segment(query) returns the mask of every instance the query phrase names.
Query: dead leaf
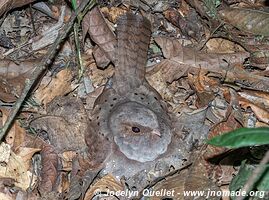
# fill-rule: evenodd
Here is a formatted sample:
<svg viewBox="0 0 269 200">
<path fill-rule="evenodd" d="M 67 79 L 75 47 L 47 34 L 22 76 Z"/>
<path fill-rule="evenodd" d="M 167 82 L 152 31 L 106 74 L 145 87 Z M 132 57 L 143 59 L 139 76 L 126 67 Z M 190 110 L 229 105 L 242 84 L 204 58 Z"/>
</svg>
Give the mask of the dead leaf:
<svg viewBox="0 0 269 200">
<path fill-rule="evenodd" d="M 17 155 L 21 156 L 25 165 L 26 168 L 30 169 L 32 161 L 32 158 L 35 153 L 40 152 L 41 149 L 37 148 L 30 148 L 24 147 L 20 147 L 17 151 Z"/>
<path fill-rule="evenodd" d="M 127 10 L 121 7 L 103 7 L 102 6 L 101 11 L 104 15 L 105 16 L 109 19 L 108 20 L 114 23 L 116 23 L 117 20 L 119 16 L 120 16 L 126 13 L 127 11 Z"/>
<path fill-rule="evenodd" d="M 234 26 L 242 31 L 243 31 L 257 35 L 269 36 L 269 13 L 257 10 L 256 10 L 241 8 L 229 8 L 219 11 L 220 16 L 224 19 L 224 21 Z"/>
<path fill-rule="evenodd" d="M 196 153 L 197 156 L 189 170 L 186 176 L 187 177 L 185 180 L 184 187 L 184 191 L 220 191 L 220 190 L 217 186 L 215 181 L 210 178 L 209 174 L 208 163 L 202 158 L 203 152 L 203 151 Z M 210 199 L 215 200 L 219 200 L 219 196 L 211 196 Z M 203 196 L 198 196 L 194 199 L 203 200 L 206 198 Z M 191 200 L 194 198 L 190 196 L 185 196 L 184 200 Z"/>
<path fill-rule="evenodd" d="M 199 41 L 203 34 L 203 31 L 204 27 L 200 24 L 202 24 L 198 15 L 196 11 L 192 9 L 189 9 L 187 13 L 186 11 L 184 16 L 183 17 L 182 13 L 177 10 L 173 8 L 170 8 L 166 10 L 165 9 L 164 14 L 165 18 L 170 22 L 181 30 L 183 36 L 190 37 L 195 40 Z"/>
<path fill-rule="evenodd" d="M 85 200 L 90 200 L 99 192 L 101 195 L 101 192 L 112 191 L 116 192 L 117 191 L 124 191 L 124 186 L 119 182 L 110 174 L 108 174 L 99 180 L 93 185 L 91 186 L 85 195 Z"/>
<path fill-rule="evenodd" d="M 37 65 L 40 61 L 40 59 L 31 60 L 27 60 L 20 62 L 19 63 L 19 64 L 7 59 L 2 59 L 0 63 L 0 75 L 6 78 L 6 79 L 10 79 L 15 78 L 19 76 L 27 74 L 31 74 L 36 64 Z"/>
<path fill-rule="evenodd" d="M 14 200 L 14 197 L 7 195 L 9 194 L 5 194 L 1 192 L 0 193 L 0 200 Z"/>
<path fill-rule="evenodd" d="M 249 106 L 255 114 L 258 119 L 262 122 L 267 123 L 265 124 L 269 124 L 269 114 L 268 109 L 266 109 L 262 106 L 256 105 L 256 104 L 249 101 L 243 98 L 239 98 L 241 99 L 239 101 L 241 106 L 245 109 L 247 109 Z"/>
<path fill-rule="evenodd" d="M 5 178 L 1 177 L 0 180 L 0 200 L 13 200 L 17 198 L 17 194 L 19 190 L 17 188 L 17 192 L 15 189 L 14 191 L 14 185 L 15 187 L 14 182 L 15 182 L 14 179 L 9 178 Z"/>
<path fill-rule="evenodd" d="M 88 116 L 86 112 L 83 104 L 80 99 L 75 97 L 66 96 L 64 97 L 57 97 L 48 105 L 47 110 L 48 115 L 43 116 L 36 119 L 32 121 L 31 126 L 35 128 L 40 130 L 44 130 L 49 133 L 49 137 L 50 143 L 54 146 L 58 153 L 61 153 L 67 151 L 71 151 L 83 152 L 87 149 L 86 144 L 84 140 L 84 135 L 88 129 Z"/>
<path fill-rule="evenodd" d="M 26 134 L 25 129 L 20 126 L 18 122 L 19 121 L 15 121 L 7 134 L 5 138 L 6 143 L 10 145 L 11 146 L 13 151 L 16 152 L 17 149 L 21 146 L 24 141 L 25 135 Z M 9 111 L 3 108 L 1 108 L 2 114 L 3 112 L 2 120 L 2 124 L 4 124 L 7 119 L 7 118 L 9 115 Z"/>
<path fill-rule="evenodd" d="M 184 196 L 183 194 L 184 188 L 184 184 L 185 178 L 187 175 L 187 170 L 189 169 L 185 169 L 171 176 L 167 177 L 162 181 L 158 182 L 153 188 L 153 191 L 158 191 L 165 190 L 173 192 L 173 195 L 169 196 L 163 196 L 163 198 L 171 198 L 179 200 L 184 200 Z M 158 200 L 161 198 L 157 196 L 154 196 L 149 198 L 152 200 Z"/>
<path fill-rule="evenodd" d="M 15 185 L 25 191 L 26 189 L 30 187 L 34 188 L 37 182 L 37 177 L 30 172 L 28 166 L 28 164 L 26 164 L 24 159 L 20 156 L 22 155 L 16 155 L 15 153 L 11 152 L 11 155 L 6 167 L 6 170 L 4 174 L 0 174 L 0 176 L 4 177 L 13 178 L 15 181 Z"/>
<path fill-rule="evenodd" d="M 42 194 L 49 192 L 51 192 L 55 186 L 56 181 L 58 176 L 58 157 L 53 147 L 52 146 L 47 144 L 48 145 L 44 145 L 41 151 L 42 161 L 42 165 L 41 182 L 39 186 L 39 190 L 41 193 Z"/>
<path fill-rule="evenodd" d="M 36 148 L 41 149 L 41 153 L 42 161 L 41 166 L 42 164 L 41 176 L 41 180 L 38 186 L 39 190 L 41 194 L 45 194 L 50 193 L 55 185 L 58 174 L 57 168 L 58 166 L 58 157 L 56 152 L 53 146 L 48 144 L 41 139 L 39 137 L 27 134 L 25 138 L 24 145 L 24 147 L 38 149 Z"/>
<path fill-rule="evenodd" d="M 115 60 L 115 56 L 116 40 L 115 34 L 113 32 L 109 27 L 106 22 L 101 12 L 98 7 L 97 5 L 96 7 L 91 10 L 87 14 L 83 19 L 82 24 L 83 34 L 83 38 L 85 38 L 87 32 L 89 32 L 91 38 L 98 46 L 98 48 L 95 48 L 94 52 L 93 52 L 96 62 L 99 67 L 104 68 L 107 66 L 110 61 L 114 61 Z"/>
<path fill-rule="evenodd" d="M 73 89 L 71 86 L 71 81 L 73 77 L 70 69 L 65 69 L 59 72 L 58 72 L 55 78 L 46 77 L 44 78 L 43 79 L 38 89 L 36 90 L 34 95 L 37 100 L 45 105 L 46 105 L 50 102 L 56 97 L 58 96 L 62 96 L 72 91 Z"/>
<path fill-rule="evenodd" d="M 213 73 L 217 76 L 221 76 L 225 78 L 225 82 L 235 84 L 243 88 L 255 90 L 268 92 L 269 84 L 269 78 L 267 77 L 257 75 L 253 73 L 249 73 L 241 67 L 239 69 L 238 64 L 244 63 L 244 60 L 249 57 L 249 52 L 244 52 L 228 54 L 208 54 L 189 48 L 185 47 L 181 47 L 178 55 L 174 57 L 169 58 L 168 61 L 164 60 L 155 67 L 164 67 L 164 75 L 165 80 L 171 81 L 171 77 L 177 78 L 186 72 L 181 68 L 189 68 L 188 71 L 194 73 L 202 69 Z M 169 52 L 175 52 L 174 45 L 179 46 L 181 45 L 176 45 L 177 41 L 176 40 L 172 42 L 173 45 L 167 46 L 165 44 L 169 42 L 167 38 L 161 38 L 159 37 L 154 39 L 160 46 L 164 52 L 164 56 L 169 55 Z M 163 62 L 168 62 L 164 65 Z"/>
<path fill-rule="evenodd" d="M 225 39 L 221 38 L 211 38 L 206 44 L 208 54 L 209 53 L 230 53 L 241 52 L 245 51 L 240 45 L 236 44 L 235 43 Z"/>
<path fill-rule="evenodd" d="M 69 171 L 73 170 L 72 169 L 72 164 L 73 160 L 77 155 L 78 154 L 74 151 L 66 151 L 61 154 L 63 155 L 60 155 L 62 163 L 62 170 Z"/>
<path fill-rule="evenodd" d="M 36 0 L 4 0 L 0 2 L 0 16 L 1 16 L 6 12 L 7 12 L 12 9 L 15 8 L 23 6 L 35 1 Z"/>
<path fill-rule="evenodd" d="M 0 163 L 3 163 L 0 166 L 0 170 L 2 174 L 6 171 L 4 171 L 6 166 L 6 165 L 8 162 L 10 158 L 11 150 L 11 146 L 3 142 L 1 142 L 0 147 Z"/>
<path fill-rule="evenodd" d="M 198 74 L 198 76 L 189 74 L 188 77 L 191 87 L 192 85 L 194 89 L 198 98 L 196 102 L 196 106 L 199 108 L 209 105 L 210 102 L 215 98 L 214 89 L 214 87 L 216 92 L 216 89 L 219 84 L 218 82 L 213 80 L 213 79 L 208 78 L 206 75 L 207 72 L 200 70 Z"/>
<path fill-rule="evenodd" d="M 114 67 L 111 65 L 110 65 L 104 70 L 99 70 L 95 64 L 91 64 L 89 67 L 90 67 L 89 74 L 88 74 L 91 80 L 94 87 L 95 88 L 99 88 L 97 87 L 103 86 L 105 85 L 110 77 L 112 77 L 112 76 L 114 72 Z"/>
</svg>

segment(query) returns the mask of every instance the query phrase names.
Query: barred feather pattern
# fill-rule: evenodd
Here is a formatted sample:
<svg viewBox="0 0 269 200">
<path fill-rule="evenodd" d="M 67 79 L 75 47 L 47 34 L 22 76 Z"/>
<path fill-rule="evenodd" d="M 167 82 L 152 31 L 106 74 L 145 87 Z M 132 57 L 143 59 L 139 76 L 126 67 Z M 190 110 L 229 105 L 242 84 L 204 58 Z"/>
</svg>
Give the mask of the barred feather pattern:
<svg viewBox="0 0 269 200">
<path fill-rule="evenodd" d="M 134 15 L 129 13 L 120 17 L 117 24 L 117 48 L 116 59 L 115 78 L 117 86 L 121 92 L 125 92 L 133 88 L 136 88 L 140 85 L 142 85 L 145 79 L 145 68 L 147 60 L 147 53 L 150 40 L 151 32 L 151 25 L 149 21 L 145 17 L 139 16 Z"/>
</svg>

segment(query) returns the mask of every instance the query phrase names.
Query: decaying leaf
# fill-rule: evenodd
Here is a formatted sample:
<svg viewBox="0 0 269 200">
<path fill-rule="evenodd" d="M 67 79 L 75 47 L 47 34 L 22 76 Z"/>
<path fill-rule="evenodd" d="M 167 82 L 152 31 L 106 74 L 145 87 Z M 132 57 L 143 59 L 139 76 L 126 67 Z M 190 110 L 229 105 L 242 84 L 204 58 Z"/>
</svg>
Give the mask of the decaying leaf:
<svg viewBox="0 0 269 200">
<path fill-rule="evenodd" d="M 72 150 L 74 151 L 81 152 L 85 151 L 86 145 L 84 139 L 84 135 L 87 130 L 88 126 L 88 117 L 83 105 L 82 101 L 78 98 L 72 97 L 59 97 L 55 99 L 48 105 L 47 110 L 48 116 L 43 116 L 34 120 L 31 124 L 33 126 L 37 129 L 45 130 L 49 134 L 49 139 L 51 143 L 59 153 Z"/>
<path fill-rule="evenodd" d="M 257 35 L 269 36 L 269 14 L 266 12 L 261 11 L 257 10 L 248 9 L 240 8 L 228 8 L 223 10 L 219 11 L 221 17 L 228 23 L 243 31 Z"/>
<path fill-rule="evenodd" d="M 266 109 L 262 106 L 256 105 L 256 104 L 249 101 L 243 98 L 240 98 L 240 103 L 243 108 L 247 109 L 249 106 L 255 114 L 259 120 L 267 124 L 269 124 L 269 114 L 268 109 Z"/>
<path fill-rule="evenodd" d="M 57 73 L 56 77 L 50 78 L 52 77 L 44 77 L 39 87 L 35 92 L 35 97 L 37 100 L 45 105 L 46 105 L 50 102 L 56 97 L 58 96 L 62 96 L 68 93 L 74 89 L 71 86 L 71 81 L 73 77 L 70 69 L 65 69 Z"/>
<path fill-rule="evenodd" d="M 110 19 L 108 20 L 114 23 L 116 23 L 116 21 L 118 18 L 120 16 L 127 12 L 127 10 L 123 8 L 119 7 L 109 7 L 111 8 L 106 7 L 102 7 L 101 10 L 104 15 L 108 17 L 106 18 Z"/>
<path fill-rule="evenodd" d="M 173 175 L 167 177 L 163 180 L 157 183 L 152 189 L 154 191 L 160 191 L 167 190 L 165 191 L 170 191 L 173 193 L 170 195 L 164 194 L 163 198 L 171 198 L 179 200 L 184 200 L 184 196 L 183 194 L 184 188 L 184 184 L 185 178 L 183 178 L 187 176 L 187 169 L 185 169 Z M 152 200 L 159 200 L 160 198 L 161 197 L 155 195 L 151 197 L 148 197 Z"/>
<path fill-rule="evenodd" d="M 162 49 L 165 59 L 159 65 L 167 69 L 163 71 L 164 75 L 164 79 L 170 82 L 181 77 L 181 76 L 186 75 L 188 71 L 193 71 L 193 70 L 197 71 L 201 68 L 212 72 L 219 73 L 222 71 L 228 70 L 229 65 L 236 63 L 243 63 L 245 59 L 250 55 L 246 52 L 231 54 L 208 54 L 201 52 L 199 52 L 193 49 L 182 46 L 178 41 L 159 37 L 154 39 Z"/>
<path fill-rule="evenodd" d="M 27 74 L 31 74 L 34 68 L 40 61 L 39 59 L 31 60 L 27 60 L 19 63 L 19 64 L 7 59 L 2 59 L 0 63 L 0 75 L 6 78 L 10 79 Z"/>
<path fill-rule="evenodd" d="M 25 136 L 25 130 L 19 126 L 17 120 L 10 130 L 6 137 L 6 142 L 9 144 L 1 143 L 1 163 L 6 163 L 0 167 L 0 176 L 3 177 L 11 178 L 15 180 L 15 185 L 25 191 L 28 187 L 36 187 L 37 177 L 30 172 L 31 168 L 31 161 L 33 154 L 41 150 L 37 148 L 31 148 L 23 147 Z M 3 118 L 2 116 L 2 121 L 5 122 L 8 112 L 2 108 Z M 11 146 L 12 148 L 15 152 L 11 150 Z"/>
<path fill-rule="evenodd" d="M 94 50 L 93 54 L 97 64 L 98 67 L 104 68 L 107 66 L 110 61 L 114 61 L 115 57 L 114 53 L 116 45 L 116 38 L 113 32 L 106 23 L 106 22 L 101 12 L 98 7 L 95 7 L 89 12 L 87 14 L 84 18 L 82 23 L 83 29 L 83 39 L 88 31 L 90 35 L 92 40 L 99 46 L 94 49 Z"/>
<path fill-rule="evenodd" d="M 219 38 L 211 38 L 206 44 L 208 54 L 209 53 L 231 53 L 240 52 L 244 52 L 244 50 L 240 45 L 236 44 L 235 43 L 225 39 Z"/>
<path fill-rule="evenodd" d="M 7 164 L 5 169 L 5 173 L 0 175 L 0 176 L 5 177 L 13 178 L 15 181 L 15 185 L 20 188 L 24 190 L 25 190 L 30 187 L 34 187 L 35 186 L 37 181 L 37 177 L 30 172 L 28 162 L 25 162 L 24 158 L 20 155 L 18 154 L 17 156 L 15 153 L 11 152 L 11 155 L 9 160 Z"/>
<path fill-rule="evenodd" d="M 0 16 L 6 12 L 7 12 L 12 9 L 15 8 L 23 6 L 35 1 L 36 0 L 4 0 L 0 2 Z"/>
<path fill-rule="evenodd" d="M 190 83 L 193 87 L 198 98 L 197 99 L 197 105 L 195 105 L 199 108 L 206 106 L 215 98 L 214 89 L 214 88 L 218 88 L 215 86 L 218 86 L 218 82 L 214 80 L 207 77 L 205 71 L 200 70 L 198 74 L 198 76 L 189 74 L 188 77 Z"/>
<path fill-rule="evenodd" d="M 35 65 L 40 61 L 38 60 L 28 60 L 17 64 L 9 60 L 5 59 L 2 59 L 0 63 L 0 99 L 5 102 L 14 102 L 21 93 L 22 90 L 25 82 L 25 79 L 29 77 L 33 70 Z"/>
<path fill-rule="evenodd" d="M 74 151 L 66 151 L 64 152 L 60 155 L 60 157 L 62 162 L 63 168 L 62 166 L 62 170 L 69 171 L 73 170 L 72 169 L 72 164 L 73 160 L 77 155 L 78 154 Z"/>
<path fill-rule="evenodd" d="M 41 193 L 51 192 L 55 186 L 56 180 L 57 180 L 58 172 L 57 168 L 58 166 L 58 157 L 54 149 L 51 145 L 44 145 L 41 152 L 42 159 L 42 167 L 41 182 L 39 185 L 39 189 Z"/>
<path fill-rule="evenodd" d="M 224 77 L 226 82 L 235 84 L 243 88 L 247 88 L 255 90 L 269 92 L 269 78 L 250 73 L 240 68 L 239 69 L 236 67 L 238 63 L 242 64 L 245 59 L 249 57 L 249 52 L 244 52 L 228 54 L 208 54 L 194 50 L 193 48 L 182 47 L 177 49 L 177 56 L 165 59 L 156 66 L 162 65 L 158 67 L 165 68 L 163 75 L 165 81 L 171 82 L 179 78 L 184 75 L 187 75 L 187 72 L 197 72 L 202 69 L 212 72 L 221 76 Z M 172 39 L 162 38 L 159 37 L 154 39 L 160 46 L 162 48 L 164 56 L 171 56 L 168 52 L 175 52 L 174 46 L 180 47 L 180 44 L 174 44 L 178 41 L 169 42 L 173 45 L 166 46 L 167 41 Z M 172 54 L 175 55 L 175 53 Z"/>
<path fill-rule="evenodd" d="M 84 199 L 87 200 L 89 200 L 93 198 L 97 194 L 101 194 L 98 196 L 102 196 L 102 192 L 112 191 L 113 192 L 120 191 L 124 191 L 124 186 L 118 181 L 110 174 L 108 174 L 99 180 L 94 184 L 89 189 L 86 194 Z"/>
<path fill-rule="evenodd" d="M 53 146 L 45 142 L 40 138 L 39 137 L 28 134 L 25 136 L 24 147 L 28 147 L 30 151 L 32 148 L 37 149 L 41 149 L 40 153 L 42 158 L 41 163 L 42 167 L 41 174 L 41 180 L 38 185 L 39 190 L 41 194 L 45 194 L 50 193 L 53 189 L 55 185 L 57 178 L 58 173 L 57 169 L 58 165 L 58 157 L 56 152 Z"/>
<path fill-rule="evenodd" d="M 23 75 L 20 75 L 20 76 L 13 78 L 6 78 L 2 76 L 0 76 L 0 99 L 5 102 L 12 102 L 16 101 L 17 97 L 21 95 L 22 90 L 26 79 L 27 77 Z"/>
<path fill-rule="evenodd" d="M 252 65 L 261 69 L 266 69 L 269 65 L 269 50 L 267 49 L 263 49 L 265 50 L 257 50 L 253 52 L 251 52 L 250 57 L 250 62 Z"/>
</svg>

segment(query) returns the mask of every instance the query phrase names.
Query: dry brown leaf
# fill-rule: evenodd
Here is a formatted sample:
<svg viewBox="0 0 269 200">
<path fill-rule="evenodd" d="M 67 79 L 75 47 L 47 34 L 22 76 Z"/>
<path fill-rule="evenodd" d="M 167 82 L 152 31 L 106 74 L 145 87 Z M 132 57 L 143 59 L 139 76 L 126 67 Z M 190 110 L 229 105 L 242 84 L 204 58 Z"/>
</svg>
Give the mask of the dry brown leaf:
<svg viewBox="0 0 269 200">
<path fill-rule="evenodd" d="M 9 79 L 18 77 L 19 76 L 26 74 L 31 74 L 36 64 L 37 64 L 41 61 L 38 59 L 32 60 L 28 60 L 21 62 L 18 64 L 6 59 L 2 59 L 0 63 L 0 75 L 4 77 Z"/>
<path fill-rule="evenodd" d="M 118 18 L 120 16 L 126 13 L 127 11 L 127 10 L 120 7 L 102 7 L 101 10 L 104 15 L 108 18 L 108 20 L 114 23 L 116 23 L 116 21 Z"/>
<path fill-rule="evenodd" d="M 35 148 L 20 147 L 17 151 L 17 155 L 21 156 L 26 168 L 30 169 L 32 161 L 32 158 L 35 153 L 40 152 L 41 149 Z"/>
<path fill-rule="evenodd" d="M 82 23 L 83 33 L 83 38 L 85 38 L 87 32 L 89 32 L 91 38 L 98 46 L 98 48 L 96 47 L 93 52 L 97 65 L 102 68 L 106 67 L 110 61 L 114 61 L 115 59 L 116 38 L 113 32 L 106 23 L 106 22 L 101 12 L 97 6 L 96 7 L 91 10 L 91 11 L 87 13 L 83 19 Z"/>
<path fill-rule="evenodd" d="M 166 10 L 165 9 L 164 14 L 165 18 L 175 26 L 179 28 L 184 36 L 193 38 L 193 39 L 198 41 L 202 37 L 204 28 L 201 24 L 200 18 L 198 17 L 197 12 L 192 9 L 188 10 L 189 11 L 184 13 L 186 14 L 183 16 L 182 13 L 177 10 L 173 8 L 170 8 Z"/>
<path fill-rule="evenodd" d="M 39 59 L 33 60 L 29 60 L 21 62 L 18 64 L 6 59 L 2 59 L 0 62 L 0 99 L 5 102 L 14 102 L 21 93 L 24 86 L 25 80 L 26 78 L 30 77 L 35 65 L 39 62 Z"/>
<path fill-rule="evenodd" d="M 46 105 L 50 102 L 56 97 L 58 96 L 62 96 L 72 91 L 73 90 L 71 86 L 71 81 L 73 77 L 72 78 L 72 73 L 70 69 L 65 69 L 57 73 L 56 77 L 50 79 L 50 77 L 44 78 L 43 79 L 38 89 L 36 90 L 34 95 L 37 100 L 45 105 Z"/>
<path fill-rule="evenodd" d="M 99 192 L 114 191 L 114 192 L 119 191 L 124 191 L 124 186 L 119 182 L 110 174 L 108 174 L 99 180 L 91 187 L 90 187 L 85 195 L 85 196 L 84 200 L 90 200 L 94 197 L 96 192 L 99 191 Z"/>
<path fill-rule="evenodd" d="M 255 91 L 249 90 L 245 90 L 241 92 L 238 92 L 239 95 L 244 98 L 248 100 L 249 101 L 253 102 L 254 104 L 262 106 L 266 109 L 269 109 L 269 94 L 264 92 Z"/>
<path fill-rule="evenodd" d="M 73 160 L 77 155 L 78 154 L 74 151 L 66 151 L 64 152 L 60 155 L 60 156 L 62 163 L 61 161 L 62 165 L 62 170 L 69 171 L 73 170 L 72 169 L 72 164 Z"/>
<path fill-rule="evenodd" d="M 209 171 L 213 169 L 208 169 L 208 165 L 209 165 L 202 156 L 204 151 L 200 151 L 198 154 L 197 158 L 195 159 L 186 176 L 187 177 L 185 180 L 184 187 L 184 191 L 209 191 L 207 190 L 214 191 L 219 191 L 219 189 L 216 184 L 215 181 L 210 178 Z M 219 200 L 219 196 L 212 196 L 211 195 L 210 200 Z M 203 196 L 198 196 L 194 199 L 203 200 L 206 198 Z M 184 200 L 191 200 L 194 198 L 190 196 L 185 196 Z"/>
<path fill-rule="evenodd" d="M 234 26 L 242 31 L 243 31 L 257 35 L 269 36 L 269 16 L 268 12 L 258 11 L 260 10 L 254 10 L 242 8 L 229 8 L 219 11 L 220 15 L 224 20 L 226 22 Z"/>
<path fill-rule="evenodd" d="M 5 102 L 12 102 L 16 101 L 17 97 L 21 94 L 25 81 L 25 80 L 27 77 L 23 75 L 20 75 L 20 76 L 13 78 L 8 78 L 8 79 L 2 76 L 0 76 L 0 99 Z"/>
<path fill-rule="evenodd" d="M 195 91 L 198 98 L 196 102 L 197 104 L 196 106 L 199 108 L 206 106 L 215 98 L 214 89 L 215 87 L 219 85 L 218 82 L 214 81 L 214 80 L 207 77 L 206 74 L 208 72 L 200 70 L 198 76 L 189 74 L 188 77 L 189 80 Z"/>
<path fill-rule="evenodd" d="M 163 199 L 167 198 L 168 200 L 170 198 L 178 200 L 184 200 L 183 192 L 184 190 L 184 182 L 185 178 L 187 175 L 187 169 L 185 169 L 181 171 L 180 172 L 173 175 L 165 178 L 164 180 L 159 182 L 153 187 L 153 191 L 160 191 L 164 190 L 173 192 L 171 196 L 162 196 L 162 200 Z M 152 200 L 160 200 L 160 197 L 158 196 L 153 196 L 149 198 Z"/>
<path fill-rule="evenodd" d="M 240 45 L 236 44 L 235 43 L 225 39 L 221 38 L 211 38 L 206 44 L 208 54 L 209 53 L 230 53 L 241 52 L 245 51 Z"/>
<path fill-rule="evenodd" d="M 57 97 L 48 105 L 47 110 L 47 115 L 36 119 L 32 121 L 32 126 L 38 129 L 44 130 L 49 133 L 49 138 L 51 145 L 53 145 L 59 154 L 60 153 L 72 150 L 72 151 L 83 152 L 86 148 L 86 144 L 84 139 L 84 135 L 88 129 L 88 117 L 81 99 L 74 97 L 68 96 L 63 97 Z"/>
<path fill-rule="evenodd" d="M 187 71 L 196 73 L 200 70 L 203 69 L 213 73 L 217 76 L 221 76 L 225 78 L 225 82 L 232 83 L 244 88 L 255 90 L 269 92 L 269 78 L 245 71 L 242 67 L 238 68 L 238 64 L 242 65 L 245 59 L 249 57 L 249 52 L 244 52 L 228 54 L 208 54 L 201 52 L 195 50 L 190 48 L 185 47 L 181 47 L 177 56 L 165 59 L 155 67 L 165 68 L 163 73 L 164 79 L 169 82 L 174 80 L 170 77 L 172 77 L 177 79 L 182 76 L 186 74 L 186 67 Z M 171 40 L 169 44 L 169 38 L 163 38 L 159 37 L 154 39 L 160 46 L 163 50 L 164 56 L 168 55 L 171 56 L 168 52 L 175 52 L 175 46 L 180 47 L 177 40 Z M 170 44 L 172 45 L 165 45 Z"/>
<path fill-rule="evenodd" d="M 34 188 L 36 184 L 37 180 L 37 177 L 30 172 L 28 166 L 28 162 L 26 165 L 24 158 L 23 158 L 19 155 L 14 154 L 16 153 L 11 152 L 11 155 L 8 163 L 7 164 L 5 173 L 0 175 L 0 176 L 4 177 L 13 178 L 15 181 L 15 185 L 25 191 L 26 189 L 30 187 Z"/>
<path fill-rule="evenodd" d="M 30 148 L 35 148 L 41 149 L 41 153 L 42 161 L 41 166 L 42 164 L 41 177 L 41 181 L 39 184 L 39 191 L 43 194 L 51 192 L 53 187 L 55 186 L 56 180 L 58 176 L 58 170 L 57 172 L 58 162 L 58 157 L 53 146 L 48 144 L 38 137 L 33 135 L 27 134 L 25 138 L 24 145 L 25 147 Z"/>
<path fill-rule="evenodd" d="M 12 9 L 15 8 L 23 6 L 35 1 L 36 0 L 4 0 L 0 2 L 0 16 L 1 16 L 6 12 L 7 12 Z"/>
<path fill-rule="evenodd" d="M 218 136 L 224 133 L 235 130 L 236 129 L 242 127 L 242 126 L 235 118 L 233 114 L 230 114 L 230 115 L 227 120 L 224 121 L 219 123 L 212 128 L 208 135 L 208 139 L 210 139 L 216 136 Z M 206 150 L 204 154 L 204 158 L 208 159 L 221 154 L 227 151 L 227 149 L 225 148 L 208 145 Z"/>
<path fill-rule="evenodd" d="M 230 54 L 223 54 L 211 53 L 211 54 L 198 51 L 194 49 L 186 47 L 183 47 L 177 40 L 173 40 L 169 38 L 159 37 L 154 38 L 154 39 L 161 48 L 165 58 L 168 58 L 176 63 L 182 64 L 189 65 L 189 67 L 200 68 L 206 69 L 213 72 L 219 72 L 222 70 L 226 69 L 226 71 L 230 64 L 231 65 L 237 63 L 243 63 L 246 58 L 249 57 L 249 53 L 245 52 L 236 53 Z"/>
<path fill-rule="evenodd" d="M 114 67 L 111 65 L 110 65 L 104 70 L 99 70 L 95 64 L 92 64 L 89 66 L 90 68 L 89 76 L 91 80 L 94 87 L 95 88 L 99 88 L 97 87 L 103 86 L 107 83 L 108 79 L 113 75 L 114 71 Z"/>
<path fill-rule="evenodd" d="M 58 157 L 54 149 L 51 145 L 44 145 L 41 152 L 42 160 L 42 165 L 41 182 L 39 186 L 39 190 L 42 194 L 44 193 L 51 192 L 53 189 L 55 185 L 58 175 L 57 166 L 58 168 Z"/>
<path fill-rule="evenodd" d="M 11 146 L 3 142 L 1 142 L 0 147 L 0 163 L 4 164 L 2 166 L 0 165 L 1 167 L 5 165 L 5 162 L 6 164 L 9 160 L 11 151 Z M 2 171 L 3 168 L 2 167 L 0 171 Z"/>
<path fill-rule="evenodd" d="M 1 192 L 0 193 L 0 200 L 14 200 L 14 197 L 7 195 L 9 194 L 5 194 Z"/>
<path fill-rule="evenodd" d="M 264 123 L 269 124 L 269 113 L 268 109 L 266 109 L 263 107 L 261 107 L 243 98 L 239 98 L 241 99 L 239 101 L 241 106 L 246 109 L 249 107 L 250 107 L 255 114 L 259 121 L 264 122 Z"/>
<path fill-rule="evenodd" d="M 5 139 L 6 143 L 10 145 L 12 148 L 12 150 L 16 152 L 16 149 L 20 147 L 24 141 L 25 136 L 26 132 L 24 128 L 23 128 L 19 125 L 18 121 L 15 121 L 9 131 L 5 137 Z M 2 124 L 4 124 L 7 119 L 9 115 L 9 111 L 3 108 L 1 108 L 2 114 L 3 112 L 2 120 Z"/>
<path fill-rule="evenodd" d="M 163 98 L 169 101 L 171 101 L 173 97 L 173 93 L 169 90 L 167 82 L 169 80 L 165 79 L 164 75 L 163 75 L 165 72 L 165 67 L 160 67 L 162 66 L 158 67 L 157 67 L 150 71 L 146 74 L 146 78 L 149 82 L 158 92 Z"/>
<path fill-rule="evenodd" d="M 197 157 L 191 167 L 189 174 L 188 179 L 186 179 L 186 185 L 185 190 L 206 190 L 207 188 L 211 190 L 220 190 L 216 186 L 217 183 L 223 183 L 227 184 L 231 180 L 233 172 L 233 165 L 230 163 L 228 167 L 222 167 L 222 165 L 216 165 L 216 161 L 211 164 L 210 160 L 219 156 L 228 151 L 228 150 L 224 148 L 208 145 L 203 150 L 195 153 Z M 214 126 L 210 132 L 208 137 L 209 139 L 215 136 L 217 136 L 224 132 L 232 131 L 242 126 L 235 118 L 233 113 L 228 116 L 227 120 L 225 120 Z M 217 162 L 221 162 L 225 163 L 223 158 L 222 160 Z"/>
<path fill-rule="evenodd" d="M 164 79 L 170 82 L 179 78 L 186 75 L 188 71 L 193 71 L 197 72 L 201 69 L 216 73 L 221 73 L 226 74 L 227 71 L 230 64 L 239 63 L 243 63 L 245 58 L 246 58 L 250 55 L 245 52 L 233 54 L 208 54 L 201 52 L 195 50 L 190 48 L 184 47 L 176 40 L 160 37 L 155 38 L 155 40 L 162 49 L 164 56 L 169 59 L 165 59 L 160 63 L 156 67 L 162 68 L 163 72 Z"/>
</svg>

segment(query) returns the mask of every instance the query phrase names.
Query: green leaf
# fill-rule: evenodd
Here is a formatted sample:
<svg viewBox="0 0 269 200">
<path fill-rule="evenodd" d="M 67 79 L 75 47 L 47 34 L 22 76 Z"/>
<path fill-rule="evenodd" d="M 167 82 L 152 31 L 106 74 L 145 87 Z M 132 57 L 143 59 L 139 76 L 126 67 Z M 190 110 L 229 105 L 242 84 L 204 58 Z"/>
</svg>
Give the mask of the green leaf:
<svg viewBox="0 0 269 200">
<path fill-rule="evenodd" d="M 262 175 L 262 177 L 260 181 L 258 181 L 257 185 L 257 189 L 260 191 L 268 191 L 269 189 L 269 167 L 268 165 L 266 170 Z"/>
<path fill-rule="evenodd" d="M 77 4 L 76 0 L 71 0 L 71 3 L 74 11 L 75 10 L 77 9 Z"/>
<path fill-rule="evenodd" d="M 234 177 L 233 178 L 229 186 L 229 190 L 232 191 L 237 191 L 243 187 L 251 174 L 252 170 L 253 170 L 253 166 L 247 165 L 246 164 L 246 160 L 245 160 L 243 161 L 242 161 L 238 174 Z M 237 197 L 231 197 L 232 200 L 233 200 Z"/>
<path fill-rule="evenodd" d="M 245 159 L 244 161 L 242 161 L 238 174 L 233 178 L 229 186 L 229 190 L 232 191 L 237 191 L 243 188 L 243 186 L 244 186 L 251 175 L 252 174 L 255 167 L 249 164 L 248 165 Z M 267 164 L 266 166 L 267 168 L 265 172 L 264 172 L 256 183 L 254 187 L 252 190 L 264 191 L 268 191 L 269 189 L 269 167 Z M 232 200 L 236 199 L 235 197 L 231 197 Z M 263 193 L 259 194 L 262 195 L 262 194 Z"/>
<path fill-rule="evenodd" d="M 213 138 L 206 143 L 217 146 L 221 146 L 231 148 L 236 148 L 249 146 L 269 144 L 269 128 L 267 127 L 261 127 L 257 128 L 241 128 L 236 130 Z"/>
</svg>

